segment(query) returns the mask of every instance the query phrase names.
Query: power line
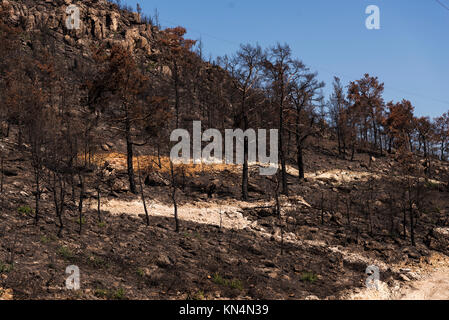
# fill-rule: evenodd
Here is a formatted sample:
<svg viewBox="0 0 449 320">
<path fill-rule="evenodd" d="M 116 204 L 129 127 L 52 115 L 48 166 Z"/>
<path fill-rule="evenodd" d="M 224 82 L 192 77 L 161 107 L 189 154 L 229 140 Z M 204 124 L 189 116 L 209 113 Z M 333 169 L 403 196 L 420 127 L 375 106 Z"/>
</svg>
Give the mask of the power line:
<svg viewBox="0 0 449 320">
<path fill-rule="evenodd" d="M 439 103 L 449 105 L 449 101 L 447 101 L 429 96 L 422 94 L 414 92 L 413 93 L 409 91 L 389 86 L 385 86 L 385 89 L 404 93 L 413 96 L 423 99 L 423 98 Z M 239 43 L 221 38 L 215 36 L 210 34 L 201 32 L 200 30 L 196 30 L 186 26 L 187 30 L 190 30 L 218 41 L 225 42 L 235 45 L 240 45 Z M 315 68 L 319 70 L 320 69 L 330 74 L 338 76 L 339 75 L 351 79 L 355 79 L 358 77 L 354 77 L 347 75 L 343 74 L 340 72 L 336 72 L 327 68 L 323 68 L 322 66 L 316 66 L 315 64 Z M 174 22 L 164 19 L 159 19 L 162 21 L 169 24 L 174 25 L 180 25 Z M 435 0 L 446 9 L 449 11 L 449 8 L 438 0 Z"/>
<path fill-rule="evenodd" d="M 449 7 L 443 3 L 439 0 L 435 0 L 437 3 L 445 9 L 449 11 Z"/>
<path fill-rule="evenodd" d="M 207 33 L 201 32 L 203 31 L 196 30 L 190 27 L 186 26 L 186 28 L 188 31 L 192 31 L 200 34 L 201 37 L 203 35 L 218 41 L 226 42 L 230 44 L 237 45 L 239 46 L 240 44 L 234 41 L 232 41 L 217 37 Z M 161 19 L 159 20 L 174 26 L 179 25 L 179 24 L 163 19 Z"/>
<path fill-rule="evenodd" d="M 409 95 L 419 99 L 424 99 L 449 106 L 449 101 L 447 101 L 427 95 L 416 92 L 413 92 L 384 84 L 384 89 L 387 91 L 394 91 L 400 93 Z M 321 66 L 314 66 L 315 69 L 323 71 L 329 74 L 330 75 L 337 76 L 340 78 L 346 78 L 346 80 L 353 81 L 358 78 L 357 76 L 345 74 L 340 72 L 336 72 L 335 70 L 330 70 L 329 68 L 325 68 Z"/>
</svg>

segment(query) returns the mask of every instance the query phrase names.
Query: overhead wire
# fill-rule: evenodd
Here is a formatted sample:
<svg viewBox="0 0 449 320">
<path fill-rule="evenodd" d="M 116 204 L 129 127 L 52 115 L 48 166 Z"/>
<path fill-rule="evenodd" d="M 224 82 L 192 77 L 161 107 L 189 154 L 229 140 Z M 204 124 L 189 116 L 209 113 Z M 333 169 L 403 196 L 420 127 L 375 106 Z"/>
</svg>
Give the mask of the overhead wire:
<svg viewBox="0 0 449 320">
<path fill-rule="evenodd" d="M 385 89 L 404 93 L 408 95 L 413 96 L 420 98 L 424 98 L 438 103 L 444 104 L 449 106 L 449 101 L 426 95 L 416 92 L 411 92 L 407 90 L 402 89 L 389 86 L 385 86 Z M 212 35 L 212 34 L 202 32 L 202 31 L 186 26 L 187 31 L 192 31 L 200 34 L 201 38 L 204 34 L 204 36 L 211 38 L 217 41 L 226 42 L 235 45 L 239 46 L 240 43 Z M 316 69 L 325 71 L 327 73 L 337 76 L 342 76 L 349 79 L 356 79 L 356 77 L 352 77 L 344 74 L 340 72 L 336 72 L 335 70 L 330 70 L 321 66 L 314 65 Z M 173 26 L 178 26 L 181 25 L 174 22 L 164 19 L 160 19 L 160 21 L 167 23 Z M 439 0 L 434 0 L 437 2 L 444 8 L 449 11 L 449 7 L 445 5 Z"/>
</svg>

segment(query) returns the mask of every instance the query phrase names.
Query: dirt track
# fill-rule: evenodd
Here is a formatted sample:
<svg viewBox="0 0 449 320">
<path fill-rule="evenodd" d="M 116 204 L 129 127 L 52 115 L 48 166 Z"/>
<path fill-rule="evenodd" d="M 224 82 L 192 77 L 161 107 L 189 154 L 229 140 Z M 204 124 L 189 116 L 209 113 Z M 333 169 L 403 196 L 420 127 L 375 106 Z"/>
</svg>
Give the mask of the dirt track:
<svg viewBox="0 0 449 320">
<path fill-rule="evenodd" d="M 401 300 L 449 300 L 449 269 L 445 269 L 436 272 L 432 274 L 427 278 L 423 280 L 412 283 L 411 286 L 402 292 Z"/>
<path fill-rule="evenodd" d="M 430 264 L 406 265 L 401 265 L 391 266 L 395 269 L 414 270 L 402 279 L 416 279 L 411 281 L 395 281 L 388 284 L 382 281 L 379 282 L 378 290 L 374 289 L 356 289 L 344 296 L 345 299 L 352 300 L 449 300 L 449 272 L 448 257 L 438 253 L 433 253 L 430 259 Z"/>
</svg>

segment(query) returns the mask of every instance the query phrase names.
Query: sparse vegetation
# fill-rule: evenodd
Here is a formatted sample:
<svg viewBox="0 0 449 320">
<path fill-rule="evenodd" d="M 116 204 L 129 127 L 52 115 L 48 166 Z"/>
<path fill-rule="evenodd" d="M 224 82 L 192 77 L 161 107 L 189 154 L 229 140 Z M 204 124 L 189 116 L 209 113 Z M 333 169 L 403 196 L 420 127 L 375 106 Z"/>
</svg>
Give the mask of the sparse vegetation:
<svg viewBox="0 0 449 320">
<path fill-rule="evenodd" d="M 346 288 L 360 287 L 368 260 L 388 265 L 384 280 L 390 284 L 402 278 L 397 266 L 431 264 L 433 255 L 448 254 L 449 229 L 449 112 L 434 119 L 417 114 L 412 100 L 385 101 L 383 80 L 370 73 L 346 83 L 335 76 L 330 97 L 324 97 L 322 77 L 296 56 L 288 44 L 275 44 L 268 48 L 244 43 L 233 55 L 204 60 L 201 43 L 187 38 L 184 27 L 161 29 L 157 17 L 145 16 L 139 4 L 136 9 L 140 17 L 121 1 L 77 1 L 78 5 L 90 11 L 81 17 L 85 29 L 72 33 L 42 17 L 56 17 L 59 12 L 51 1 L 6 0 L 0 4 L 0 269 L 0 288 L 11 288 L 18 299 L 168 299 L 283 299 L 303 297 L 338 298 Z M 174 163 L 171 159 L 171 133 L 178 128 L 193 138 L 192 121 L 201 121 L 201 128 L 225 135 L 226 130 L 277 129 L 279 171 L 273 176 L 260 176 L 260 163 L 251 158 L 249 139 L 243 138 L 241 163 Z M 81 269 L 82 290 L 73 294 L 59 289 L 68 264 L 76 264 Z M 213 153 L 227 144 L 222 141 Z"/>
<path fill-rule="evenodd" d="M 199 290 L 193 293 L 194 294 L 190 293 L 187 297 L 187 300 L 205 300 L 205 296 L 203 291 L 201 290 Z"/>
<path fill-rule="evenodd" d="M 0 274 L 4 273 L 8 273 L 12 271 L 14 267 L 13 268 L 13 264 L 7 264 L 0 261 Z"/>
<path fill-rule="evenodd" d="M 33 211 L 31 207 L 27 206 L 22 206 L 17 209 L 18 213 L 25 215 L 30 215 Z"/>
<path fill-rule="evenodd" d="M 100 222 L 98 222 L 97 225 L 101 228 L 105 228 L 106 226 L 106 222 L 102 221 Z"/>
<path fill-rule="evenodd" d="M 67 247 L 63 246 L 61 246 L 57 251 L 58 255 L 59 255 L 63 258 L 69 261 L 72 261 L 75 257 L 74 253 Z"/>
<path fill-rule="evenodd" d="M 125 291 L 123 288 L 113 289 L 98 289 L 98 287 L 95 291 L 95 296 L 97 296 L 99 298 L 115 300 L 122 300 L 126 299 Z"/>
<path fill-rule="evenodd" d="M 42 237 L 41 235 L 40 241 L 41 243 L 46 244 L 50 243 L 56 240 L 55 237 L 51 236 L 49 236 L 43 235 Z"/>
<path fill-rule="evenodd" d="M 81 217 L 81 220 L 78 216 L 78 218 L 74 219 L 74 222 L 78 224 L 82 224 L 82 225 L 86 224 L 86 220 L 87 221 L 85 217 Z"/>
<path fill-rule="evenodd" d="M 193 238 L 197 240 L 202 240 L 202 239 L 201 235 L 197 232 L 190 233 L 186 232 L 184 234 L 185 239 L 186 238 Z"/>
<path fill-rule="evenodd" d="M 95 268 L 107 268 L 108 266 L 108 265 L 104 258 L 95 255 L 91 255 L 89 258 L 89 263 Z"/>
<path fill-rule="evenodd" d="M 139 277 L 144 277 L 145 275 L 145 271 L 143 269 L 139 268 L 138 268 L 136 272 Z"/>
<path fill-rule="evenodd" d="M 301 273 L 301 281 L 313 283 L 318 279 L 317 275 L 315 273 L 308 271 Z"/>
<path fill-rule="evenodd" d="M 234 289 L 241 291 L 243 290 L 243 285 L 241 281 L 237 279 L 233 279 L 231 280 L 223 278 L 220 274 L 216 273 L 215 273 L 212 278 L 212 281 L 216 284 Z"/>
</svg>

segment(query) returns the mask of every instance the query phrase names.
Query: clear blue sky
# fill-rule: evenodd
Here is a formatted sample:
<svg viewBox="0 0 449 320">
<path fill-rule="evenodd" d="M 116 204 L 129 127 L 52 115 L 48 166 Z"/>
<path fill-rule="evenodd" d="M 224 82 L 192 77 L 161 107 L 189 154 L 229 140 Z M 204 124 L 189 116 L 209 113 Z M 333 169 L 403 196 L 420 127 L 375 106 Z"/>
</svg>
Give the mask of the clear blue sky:
<svg viewBox="0 0 449 320">
<path fill-rule="evenodd" d="M 258 43 L 264 47 L 271 46 L 277 42 L 290 44 L 294 54 L 313 70 L 317 70 L 320 79 L 326 82 L 325 96 L 330 93 L 333 76 L 337 74 L 345 83 L 360 78 L 365 72 L 377 76 L 385 85 L 385 101 L 410 99 L 415 106 L 416 114 L 434 117 L 449 111 L 449 12 L 433 0 L 253 0 L 127 0 L 123 2 L 135 8 L 138 1 L 146 14 L 153 15 L 156 8 L 159 14 L 160 23 L 163 27 L 184 26 L 188 31 L 188 37 L 196 40 L 202 38 L 205 55 L 214 57 L 235 52 L 241 43 Z M 376 5 L 380 8 L 381 30 L 368 30 L 365 26 L 365 10 L 368 5 Z M 444 4 L 449 8 L 449 0 L 439 0 Z"/>
</svg>

